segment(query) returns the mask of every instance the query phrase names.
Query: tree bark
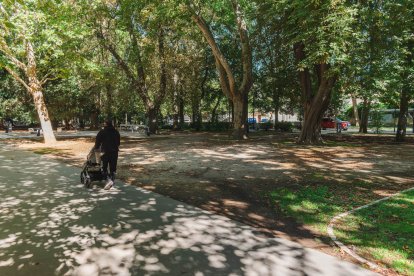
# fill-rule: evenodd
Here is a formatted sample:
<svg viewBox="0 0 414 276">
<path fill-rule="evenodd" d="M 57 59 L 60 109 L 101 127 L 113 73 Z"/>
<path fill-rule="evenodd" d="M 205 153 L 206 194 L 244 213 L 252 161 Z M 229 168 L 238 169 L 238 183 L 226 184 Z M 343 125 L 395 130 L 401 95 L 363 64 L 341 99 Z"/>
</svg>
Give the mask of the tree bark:
<svg viewBox="0 0 414 276">
<path fill-rule="evenodd" d="M 275 116 L 274 124 L 276 125 L 279 121 L 278 116 L 280 108 L 280 95 L 275 87 L 275 90 L 273 92 L 273 100 Z M 276 129 L 276 127 L 274 128 Z"/>
<path fill-rule="evenodd" d="M 217 112 L 218 106 L 219 106 L 221 101 L 221 97 L 220 96 L 217 100 L 217 101 L 211 113 L 211 117 L 210 122 L 212 123 L 216 123 L 218 122 L 217 117 Z"/>
<path fill-rule="evenodd" d="M 304 112 L 302 128 L 298 143 L 305 144 L 318 144 L 323 141 L 321 135 L 320 128 L 321 120 L 329 105 L 331 98 L 333 88 L 337 77 L 328 75 L 328 71 L 330 67 L 329 64 L 323 63 L 314 65 L 315 74 L 318 80 L 317 85 L 312 85 L 312 81 L 309 68 L 303 68 L 299 73 L 299 77 L 301 86 L 302 94 L 303 108 Z M 298 63 L 302 61 L 306 58 L 305 49 L 305 45 L 302 43 L 297 43 L 294 47 L 295 57 Z M 318 87 L 315 94 L 312 87 Z"/>
<path fill-rule="evenodd" d="M 90 115 L 91 125 L 91 129 L 95 130 L 99 129 L 99 110 L 94 110 Z"/>
<path fill-rule="evenodd" d="M 400 102 L 400 109 L 397 128 L 396 139 L 397 142 L 404 142 L 405 140 L 407 128 L 408 107 L 408 89 L 410 89 L 405 84 L 401 91 Z"/>
<path fill-rule="evenodd" d="M 223 93 L 234 103 L 233 129 L 231 136 L 236 139 L 247 139 L 247 122 L 242 120 L 247 120 L 248 101 L 245 100 L 247 97 L 253 83 L 252 64 L 252 52 L 246 24 L 239 3 L 235 0 L 231 1 L 236 20 L 236 23 L 239 36 L 241 49 L 242 73 L 242 80 L 239 87 L 236 86 L 236 81 L 231 66 L 217 44 L 215 38 L 203 17 L 199 14 L 193 13 L 192 18 L 199 28 L 207 42 L 212 50 L 216 63 L 216 68 L 219 73 L 220 82 Z"/>
<path fill-rule="evenodd" d="M 353 112 L 355 120 L 355 125 L 359 127 L 360 126 L 360 122 L 358 108 L 357 101 L 356 97 L 352 95 L 351 97 L 352 99 Z"/>
<path fill-rule="evenodd" d="M 146 110 L 147 114 L 148 121 L 148 125 L 150 133 L 153 134 L 157 133 L 158 127 L 158 120 L 157 116 L 159 112 L 155 107 L 151 107 Z"/>
<path fill-rule="evenodd" d="M 37 72 L 35 55 L 33 47 L 30 41 L 26 41 L 26 45 L 27 65 L 26 75 L 28 79 L 29 91 L 32 96 L 34 100 L 35 107 L 38 114 L 40 123 L 42 128 L 44 140 L 46 144 L 56 143 L 56 139 L 52 127 L 51 122 L 46 105 L 44 99 L 41 82 L 37 79 Z"/>
<path fill-rule="evenodd" d="M 131 18 L 131 22 L 129 22 L 127 27 L 131 40 L 132 47 L 135 53 L 136 58 L 135 65 L 136 73 L 133 69 L 134 67 L 129 65 L 119 54 L 113 44 L 106 38 L 102 29 L 99 29 L 96 34 L 98 38 L 101 41 L 104 48 L 109 51 L 117 62 L 119 67 L 123 70 L 125 74 L 141 99 L 146 110 L 149 129 L 152 134 L 156 133 L 158 129 L 158 114 L 161 105 L 165 98 L 167 79 L 166 66 L 165 47 L 164 45 L 165 35 L 163 27 L 159 25 L 158 36 L 158 53 L 160 60 L 160 75 L 159 90 L 154 99 L 151 99 L 146 83 L 146 79 L 144 67 L 141 56 L 141 51 L 133 24 L 133 18 Z"/>
<path fill-rule="evenodd" d="M 359 131 L 361 133 L 368 133 L 368 128 L 369 114 L 371 107 L 371 102 L 366 98 L 364 98 L 363 104 L 361 112 L 360 128 Z"/>
<path fill-rule="evenodd" d="M 396 136 L 396 142 L 404 142 L 406 137 L 407 127 L 407 122 L 409 105 L 410 95 L 412 95 L 412 91 L 410 91 L 409 75 L 406 68 L 402 75 L 402 79 L 404 83 L 402 89 L 400 99 L 400 109 L 398 122 L 398 126 Z M 414 40 L 409 40 L 407 44 L 407 55 L 405 64 L 407 68 L 412 68 L 413 64 L 412 59 L 414 44 Z"/>
</svg>

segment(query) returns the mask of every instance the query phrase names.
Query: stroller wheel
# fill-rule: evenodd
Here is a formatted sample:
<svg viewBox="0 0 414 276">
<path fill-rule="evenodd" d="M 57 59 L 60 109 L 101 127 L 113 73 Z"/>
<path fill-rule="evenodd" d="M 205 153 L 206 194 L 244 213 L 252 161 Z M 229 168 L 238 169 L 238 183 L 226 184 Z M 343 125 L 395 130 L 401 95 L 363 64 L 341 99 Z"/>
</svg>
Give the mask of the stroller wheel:
<svg viewBox="0 0 414 276">
<path fill-rule="evenodd" d="M 88 177 L 85 178 L 85 183 L 84 184 L 86 188 L 91 188 L 91 179 Z"/>
<path fill-rule="evenodd" d="M 80 174 L 80 180 L 82 184 L 85 184 L 85 176 L 83 172 Z"/>
</svg>

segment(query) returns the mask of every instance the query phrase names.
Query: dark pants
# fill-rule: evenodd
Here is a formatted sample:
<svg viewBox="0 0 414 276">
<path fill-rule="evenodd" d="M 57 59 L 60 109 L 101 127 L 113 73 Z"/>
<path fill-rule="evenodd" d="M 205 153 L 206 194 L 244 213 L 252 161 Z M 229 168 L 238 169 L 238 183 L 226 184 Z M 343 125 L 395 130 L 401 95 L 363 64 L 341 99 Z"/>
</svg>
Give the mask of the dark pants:
<svg viewBox="0 0 414 276">
<path fill-rule="evenodd" d="M 114 152 L 105 152 L 103 156 L 102 157 L 103 167 L 103 171 L 106 176 L 108 173 L 108 166 L 109 164 L 110 176 L 113 181 L 115 176 L 117 166 L 118 154 L 118 152 L 116 151 Z"/>
</svg>

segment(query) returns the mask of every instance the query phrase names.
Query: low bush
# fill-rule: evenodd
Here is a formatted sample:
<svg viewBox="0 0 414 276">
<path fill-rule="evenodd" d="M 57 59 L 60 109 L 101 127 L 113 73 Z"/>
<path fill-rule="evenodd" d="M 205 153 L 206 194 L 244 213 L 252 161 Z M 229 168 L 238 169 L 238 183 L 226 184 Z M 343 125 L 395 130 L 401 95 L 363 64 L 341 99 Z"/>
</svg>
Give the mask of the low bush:
<svg viewBox="0 0 414 276">
<path fill-rule="evenodd" d="M 275 124 L 275 129 L 276 131 L 287 132 L 292 132 L 294 126 L 293 123 L 289 122 L 278 122 L 276 123 Z"/>
</svg>

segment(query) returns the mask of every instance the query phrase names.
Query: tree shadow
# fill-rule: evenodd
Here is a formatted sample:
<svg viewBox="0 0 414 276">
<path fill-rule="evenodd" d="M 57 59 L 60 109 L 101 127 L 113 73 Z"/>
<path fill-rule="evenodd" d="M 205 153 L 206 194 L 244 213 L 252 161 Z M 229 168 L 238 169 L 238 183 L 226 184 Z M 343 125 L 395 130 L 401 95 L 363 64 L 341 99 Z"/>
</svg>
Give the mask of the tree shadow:
<svg viewBox="0 0 414 276">
<path fill-rule="evenodd" d="M 79 171 L 70 166 L 39 156 L 0 145 L 0 249 L 0 275 L 222 275 L 370 275 L 371 273 L 351 264 L 342 262 L 319 252 L 304 248 L 295 243 L 275 238 L 271 239 L 257 234 L 253 228 L 236 222 L 135 187 L 118 184 L 115 189 L 105 191 L 98 187 L 88 190 L 78 183 Z"/>
</svg>

